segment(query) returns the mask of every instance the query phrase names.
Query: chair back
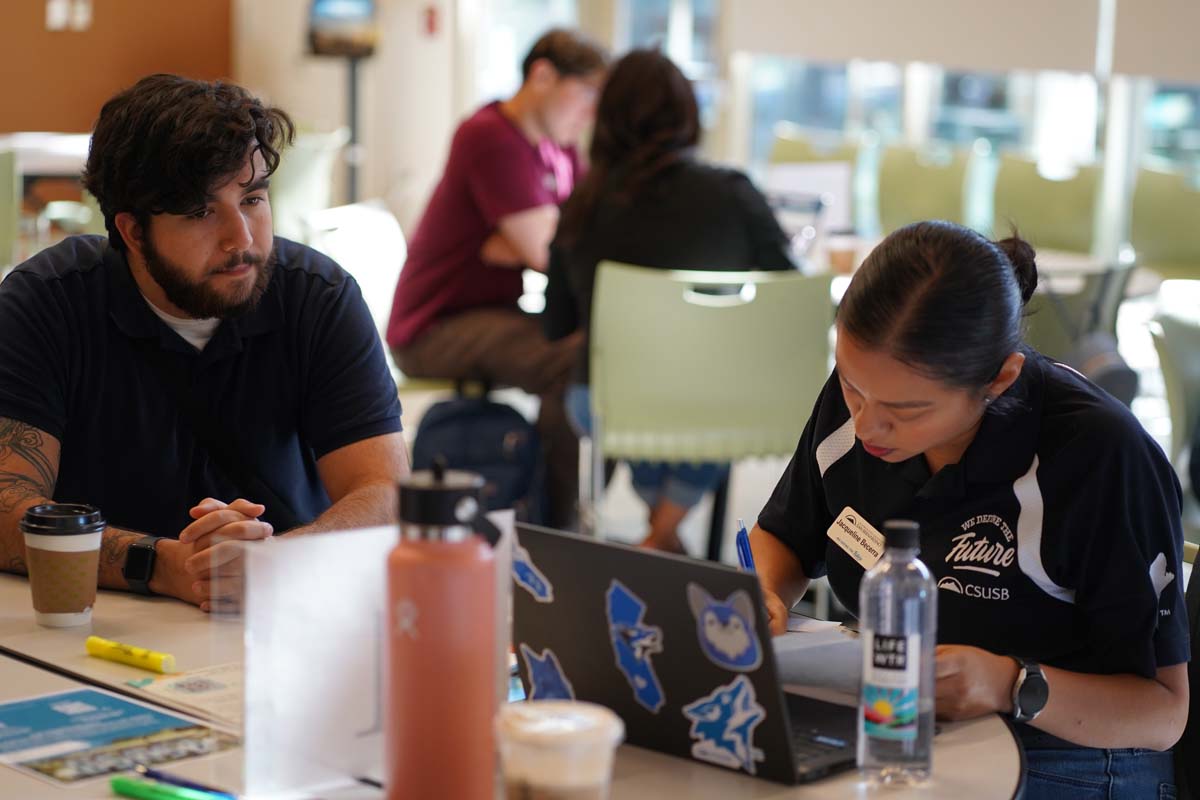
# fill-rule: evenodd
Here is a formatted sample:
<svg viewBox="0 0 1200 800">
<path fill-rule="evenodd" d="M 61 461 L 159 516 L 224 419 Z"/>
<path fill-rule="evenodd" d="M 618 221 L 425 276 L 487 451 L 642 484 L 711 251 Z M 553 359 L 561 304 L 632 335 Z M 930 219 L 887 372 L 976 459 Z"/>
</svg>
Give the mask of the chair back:
<svg viewBox="0 0 1200 800">
<path fill-rule="evenodd" d="M 388 324 L 395 287 L 406 258 L 406 241 L 398 220 L 380 199 L 310 212 L 303 219 L 304 239 L 315 249 L 329 256 L 356 279 L 370 311 L 377 330 L 384 336 Z"/>
<path fill-rule="evenodd" d="M 1092 166 L 1080 166 L 1074 176 L 1061 180 L 1048 179 L 1039 173 L 1037 161 L 1005 153 L 1000 159 L 994 189 L 994 211 L 992 235 L 998 238 L 1007 237 L 1010 226 L 1015 226 L 1022 237 L 1038 248 L 1088 253 L 1092 250 L 1096 208 L 1100 178 L 1099 168 Z"/>
<path fill-rule="evenodd" d="M 1192 439 L 1200 410 L 1200 281 L 1173 280 L 1162 283 L 1159 294 L 1159 306 L 1150 325 L 1150 331 L 1160 362 L 1171 423 L 1171 435 L 1169 456 L 1178 469 L 1180 455 Z"/>
<path fill-rule="evenodd" d="M 20 176 L 17 170 L 16 153 L 12 150 L 0 150 L 0 278 L 15 264 L 19 225 L 19 218 L 21 205 Z"/>
<path fill-rule="evenodd" d="M 794 272 L 744 272 L 670 271 L 603 262 L 597 270 L 590 335 L 592 408 L 601 451 L 608 457 L 679 461 L 708 461 L 791 454 L 829 372 L 829 337 L 833 316 L 829 276 L 808 276 Z"/>
<path fill-rule="evenodd" d="M 278 168 L 271 177 L 270 196 L 275 234 L 306 244 L 303 220 L 306 214 L 331 207 L 333 171 L 338 153 L 349 142 L 349 129 L 342 128 L 329 133 L 298 133 L 292 146 L 283 151 Z"/>
<path fill-rule="evenodd" d="M 1139 265 L 1150 268 L 1165 278 L 1189 278 L 1200 279 L 1200 224 L 1200 193 L 1182 173 L 1144 168 L 1139 171 L 1133 197 L 1131 216 L 1131 240 Z"/>
<path fill-rule="evenodd" d="M 913 222 L 936 219 L 952 221 L 960 224 L 964 222 L 965 188 L 969 158 L 966 152 L 959 150 L 928 151 L 901 145 L 886 147 L 881 156 L 878 186 L 879 220 L 882 232 L 886 234 Z"/>
</svg>

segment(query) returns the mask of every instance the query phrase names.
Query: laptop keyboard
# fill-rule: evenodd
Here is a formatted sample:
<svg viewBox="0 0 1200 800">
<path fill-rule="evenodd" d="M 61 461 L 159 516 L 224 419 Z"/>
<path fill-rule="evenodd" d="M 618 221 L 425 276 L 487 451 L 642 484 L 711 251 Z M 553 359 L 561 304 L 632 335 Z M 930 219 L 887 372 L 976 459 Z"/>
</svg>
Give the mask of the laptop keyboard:
<svg viewBox="0 0 1200 800">
<path fill-rule="evenodd" d="M 794 758 L 798 767 L 802 768 L 807 763 L 831 763 L 848 758 L 853 760 L 857 725 L 856 710 L 851 707 L 841 706 L 788 693 L 785 696 L 792 736 Z"/>
</svg>

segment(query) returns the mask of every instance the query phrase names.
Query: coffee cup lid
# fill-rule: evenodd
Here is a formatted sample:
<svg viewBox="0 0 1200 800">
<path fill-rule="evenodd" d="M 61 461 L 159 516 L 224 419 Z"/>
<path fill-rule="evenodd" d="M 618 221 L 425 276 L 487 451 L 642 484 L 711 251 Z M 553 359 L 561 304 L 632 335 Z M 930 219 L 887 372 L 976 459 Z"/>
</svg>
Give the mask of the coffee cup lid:
<svg viewBox="0 0 1200 800">
<path fill-rule="evenodd" d="M 581 701 L 540 700 L 507 704 L 500 709 L 496 723 L 497 732 L 511 741 L 549 747 L 600 746 L 615 747 L 624 738 L 624 724 L 620 717 L 606 707 Z"/>
<path fill-rule="evenodd" d="M 22 530 L 43 535 L 68 535 L 97 532 L 105 527 L 105 521 L 99 509 L 87 504 L 45 504 L 33 506 L 27 509 L 21 520 Z"/>
</svg>

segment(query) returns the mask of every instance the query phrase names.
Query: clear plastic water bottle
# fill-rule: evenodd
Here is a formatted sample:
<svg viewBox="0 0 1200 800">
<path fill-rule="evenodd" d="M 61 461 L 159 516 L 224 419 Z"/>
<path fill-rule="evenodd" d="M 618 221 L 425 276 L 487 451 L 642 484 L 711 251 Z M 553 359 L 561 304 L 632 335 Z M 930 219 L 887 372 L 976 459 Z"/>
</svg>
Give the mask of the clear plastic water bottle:
<svg viewBox="0 0 1200 800">
<path fill-rule="evenodd" d="M 886 545 L 882 558 L 864 575 L 860 587 L 859 608 L 864 664 L 858 728 L 857 764 L 871 783 L 890 784 L 918 784 L 930 778 L 934 718 L 934 692 L 936 629 L 936 585 L 929 570 L 917 557 L 919 550 L 919 525 L 912 521 L 890 520 L 884 524 Z"/>
</svg>

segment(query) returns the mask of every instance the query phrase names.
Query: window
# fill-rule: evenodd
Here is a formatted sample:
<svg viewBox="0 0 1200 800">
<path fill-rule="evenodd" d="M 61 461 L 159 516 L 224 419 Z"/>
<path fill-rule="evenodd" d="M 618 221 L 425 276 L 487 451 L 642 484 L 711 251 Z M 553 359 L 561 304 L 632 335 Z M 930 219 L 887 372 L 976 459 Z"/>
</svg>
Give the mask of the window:
<svg viewBox="0 0 1200 800">
<path fill-rule="evenodd" d="M 713 125 L 719 89 L 717 78 L 719 71 L 716 35 L 717 31 L 719 0 L 624 0 L 629 48 L 660 47 L 693 82 L 700 111 L 702 125 L 708 129 Z"/>
<path fill-rule="evenodd" d="M 1012 108 L 1014 98 L 1020 91 L 1011 86 L 1008 76 L 982 73 L 948 72 L 943 77 L 939 103 L 934 116 L 932 132 L 933 138 L 966 146 L 978 138 L 988 139 L 995 148 L 1019 148 L 1023 145 L 1024 125 Z"/>
<path fill-rule="evenodd" d="M 1146 153 L 1188 167 L 1200 166 L 1200 87 L 1186 85 L 1158 84 L 1146 106 L 1143 117 L 1146 135 Z"/>
<path fill-rule="evenodd" d="M 868 130 L 876 131 L 883 140 L 895 139 L 903 133 L 903 73 L 899 67 L 890 63 L 853 61 L 848 64 L 818 64 L 783 58 L 755 57 L 751 71 L 751 90 L 754 113 L 750 158 L 753 163 L 763 163 L 769 155 L 777 124 L 786 121 L 806 129 L 836 133 L 856 133 Z"/>
<path fill-rule="evenodd" d="M 490 0 L 478 27 L 480 33 L 478 55 L 475 67 L 476 102 L 480 103 L 499 98 L 506 98 L 515 93 L 521 84 L 520 65 L 529 49 L 541 34 L 554 27 L 574 27 L 577 22 L 577 0 Z"/>
</svg>

